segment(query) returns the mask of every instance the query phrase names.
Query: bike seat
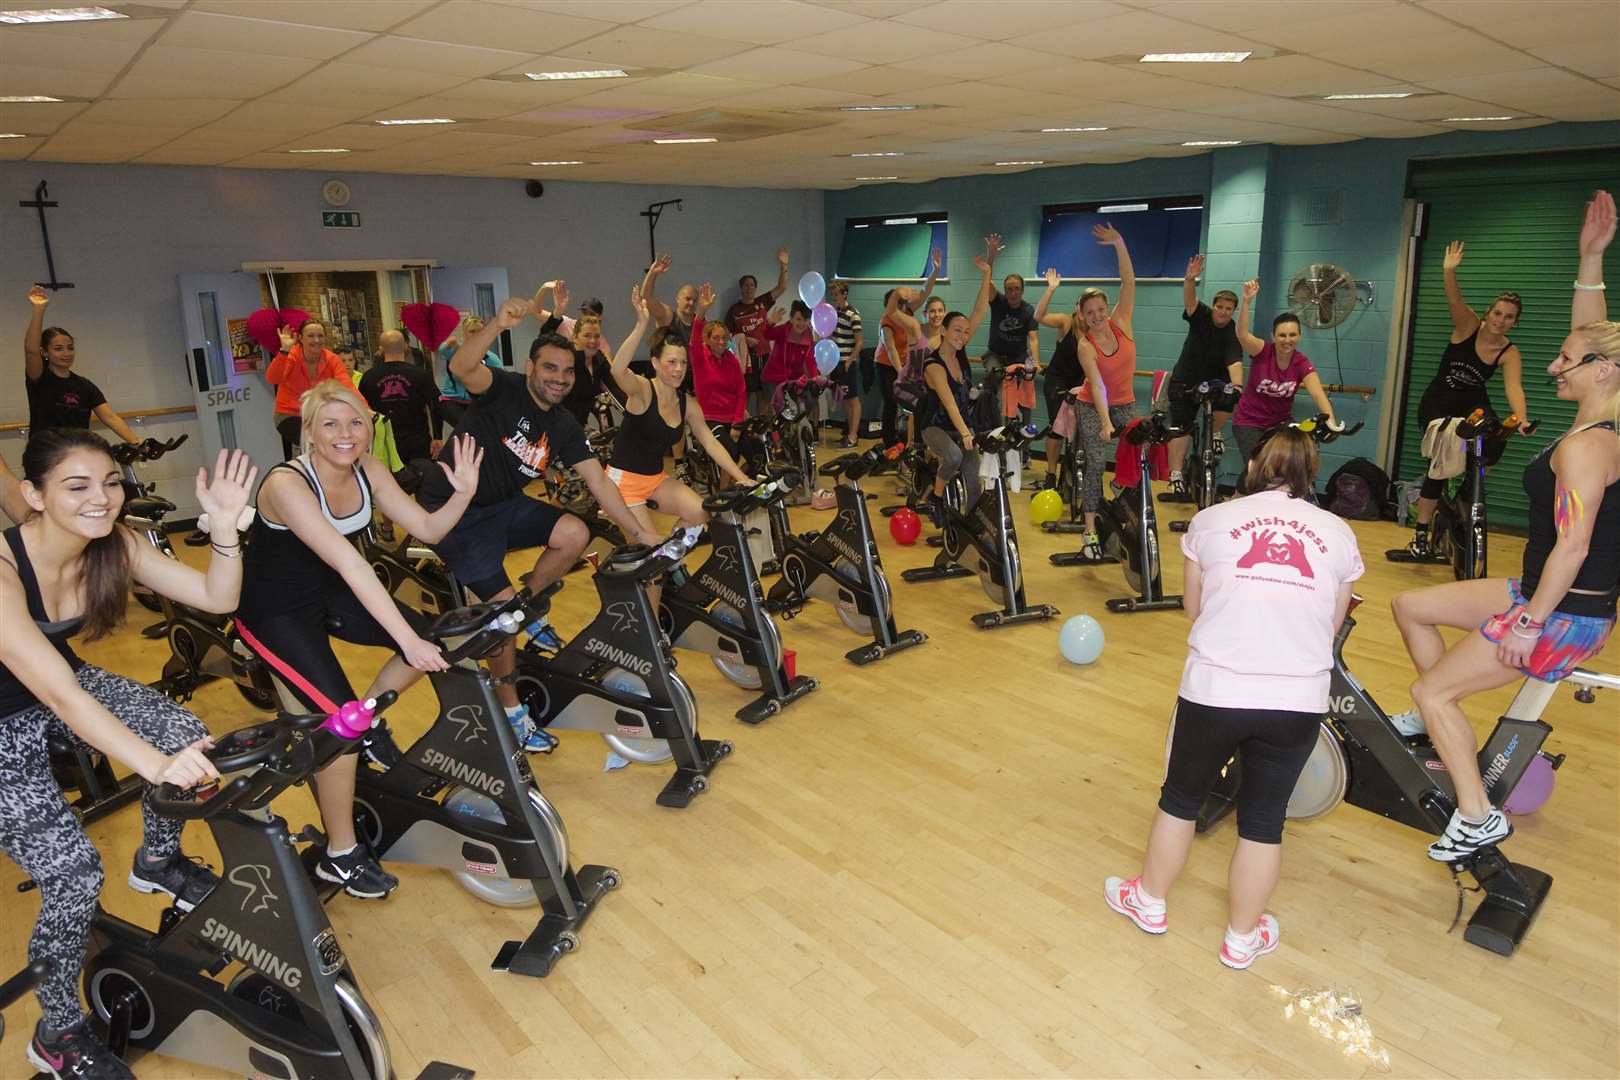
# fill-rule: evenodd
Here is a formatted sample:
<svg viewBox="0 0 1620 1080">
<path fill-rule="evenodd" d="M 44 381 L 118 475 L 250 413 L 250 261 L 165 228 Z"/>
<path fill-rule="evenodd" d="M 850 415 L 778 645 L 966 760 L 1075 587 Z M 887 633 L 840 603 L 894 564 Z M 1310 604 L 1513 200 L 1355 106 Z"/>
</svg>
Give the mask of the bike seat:
<svg viewBox="0 0 1620 1080">
<path fill-rule="evenodd" d="M 141 496 L 125 500 L 124 509 L 125 515 L 159 522 L 166 514 L 175 511 L 177 505 L 166 499 L 155 496 Z"/>
<path fill-rule="evenodd" d="M 433 621 L 426 635 L 430 640 L 441 641 L 451 638 L 468 636 L 484 628 L 490 620 L 491 614 L 499 605 L 486 603 L 456 609 L 446 612 Z"/>
</svg>

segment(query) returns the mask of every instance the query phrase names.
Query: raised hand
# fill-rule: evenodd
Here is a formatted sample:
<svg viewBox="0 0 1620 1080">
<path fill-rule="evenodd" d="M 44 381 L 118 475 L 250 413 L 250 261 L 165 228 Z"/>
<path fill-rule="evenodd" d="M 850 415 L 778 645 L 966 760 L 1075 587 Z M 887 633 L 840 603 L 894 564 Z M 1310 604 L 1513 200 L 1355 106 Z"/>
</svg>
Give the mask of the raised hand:
<svg viewBox="0 0 1620 1080">
<path fill-rule="evenodd" d="M 992 266 L 989 260 L 982 254 L 974 254 L 972 261 L 973 265 L 982 273 L 989 274 L 992 270 Z"/>
<path fill-rule="evenodd" d="M 278 334 L 281 351 L 284 353 L 289 351 L 297 342 L 296 336 L 291 328 L 287 326 L 278 326 Z"/>
<path fill-rule="evenodd" d="M 1048 268 L 1043 275 L 1045 281 L 1049 289 L 1054 289 L 1058 287 L 1061 281 L 1061 276 L 1059 272 L 1056 268 Z"/>
<path fill-rule="evenodd" d="M 530 302 L 517 297 L 508 297 L 500 306 L 495 315 L 494 324 L 501 329 L 512 329 L 520 326 L 530 313 Z"/>
<path fill-rule="evenodd" d="M 476 492 L 484 452 L 472 435 L 463 435 L 452 439 L 452 452 L 453 466 L 438 461 L 455 493 L 471 495 Z"/>
<path fill-rule="evenodd" d="M 554 314 L 561 316 L 565 314 L 570 300 L 570 295 L 564 279 L 557 279 L 553 284 L 552 290 L 554 303 Z"/>
<path fill-rule="evenodd" d="M 28 297 L 30 303 L 38 307 L 44 307 L 48 305 L 50 301 L 50 297 L 43 286 L 36 284 L 29 290 Z"/>
<path fill-rule="evenodd" d="M 1443 270 L 1448 271 L 1453 271 L 1463 262 L 1464 241 L 1456 240 L 1449 243 L 1446 248 L 1443 260 Z"/>
<path fill-rule="evenodd" d="M 1205 264 L 1205 256 L 1201 253 L 1193 256 L 1188 262 L 1185 275 L 1185 279 L 1190 280 L 1195 280 L 1202 274 Z"/>
<path fill-rule="evenodd" d="M 217 455 L 211 481 L 207 469 L 199 468 L 195 483 L 195 495 L 198 505 L 209 517 L 210 522 L 234 526 L 249 501 L 258 472 L 245 452 L 240 450 L 228 451 L 222 448 Z"/>
<path fill-rule="evenodd" d="M 1100 223 L 1093 226 L 1091 231 L 1099 244 L 1106 245 L 1117 245 L 1123 242 L 1120 234 L 1113 226 L 1105 223 Z"/>
<path fill-rule="evenodd" d="M 1251 301 L 1257 296 L 1260 289 L 1260 283 L 1258 279 L 1250 279 L 1243 284 L 1242 293 L 1244 300 Z"/>
<path fill-rule="evenodd" d="M 644 326 L 650 319 L 650 315 L 648 305 L 639 284 L 632 285 L 630 300 L 631 309 L 637 315 L 637 326 Z"/>
<path fill-rule="evenodd" d="M 1615 200 L 1608 191 L 1597 190 L 1587 205 L 1585 219 L 1580 233 L 1579 250 L 1582 255 L 1601 254 L 1615 237 L 1617 216 Z"/>
<path fill-rule="evenodd" d="M 699 286 L 698 306 L 700 311 L 706 311 L 717 299 L 711 283 L 705 282 Z"/>
<path fill-rule="evenodd" d="M 656 274 L 661 275 L 669 271 L 672 265 L 672 256 L 665 254 L 657 257 L 654 261 L 651 268 Z"/>
<path fill-rule="evenodd" d="M 783 245 L 777 250 L 777 259 L 779 266 L 786 268 L 789 263 L 789 250 L 787 246 Z"/>
<path fill-rule="evenodd" d="M 1000 234 L 991 233 L 985 239 L 986 251 L 988 260 L 992 263 L 999 254 L 1005 250 L 1005 244 Z"/>
<path fill-rule="evenodd" d="M 942 251 L 938 248 L 933 248 L 930 253 L 930 264 L 934 273 L 937 275 L 940 271 L 942 267 Z"/>
</svg>

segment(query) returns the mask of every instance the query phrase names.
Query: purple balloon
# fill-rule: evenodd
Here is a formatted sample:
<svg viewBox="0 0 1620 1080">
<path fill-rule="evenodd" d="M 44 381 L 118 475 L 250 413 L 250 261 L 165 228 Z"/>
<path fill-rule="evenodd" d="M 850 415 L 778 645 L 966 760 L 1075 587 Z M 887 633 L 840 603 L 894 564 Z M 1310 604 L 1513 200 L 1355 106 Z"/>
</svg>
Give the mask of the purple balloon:
<svg viewBox="0 0 1620 1080">
<path fill-rule="evenodd" d="M 1546 755 L 1538 752 L 1503 804 L 1503 809 L 1514 816 L 1534 813 L 1548 801 L 1553 790 L 1555 779 L 1554 767 Z"/>
<path fill-rule="evenodd" d="M 839 363 L 841 357 L 838 345 L 827 337 L 817 342 L 814 348 L 814 356 L 818 370 L 823 376 L 827 376 Z"/>
<path fill-rule="evenodd" d="M 830 338 L 837 328 L 837 310 L 831 305 L 823 301 L 812 309 L 810 321 L 817 336 L 821 338 Z"/>
</svg>

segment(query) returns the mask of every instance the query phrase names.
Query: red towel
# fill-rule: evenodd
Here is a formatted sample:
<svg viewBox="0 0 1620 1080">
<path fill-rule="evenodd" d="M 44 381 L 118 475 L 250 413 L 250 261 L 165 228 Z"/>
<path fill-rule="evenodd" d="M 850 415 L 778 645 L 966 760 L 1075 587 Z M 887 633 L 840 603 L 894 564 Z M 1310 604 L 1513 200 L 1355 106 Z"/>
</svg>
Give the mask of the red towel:
<svg viewBox="0 0 1620 1080">
<path fill-rule="evenodd" d="M 1140 471 L 1134 448 L 1122 443 L 1116 452 L 1115 470 L 1115 482 L 1122 487 L 1133 487 L 1138 483 Z M 1168 479 L 1168 449 L 1165 444 L 1151 446 L 1148 454 L 1149 470 L 1152 479 L 1162 481 Z M 1152 400 L 1157 401 L 1169 372 L 1157 369 L 1153 376 Z"/>
</svg>

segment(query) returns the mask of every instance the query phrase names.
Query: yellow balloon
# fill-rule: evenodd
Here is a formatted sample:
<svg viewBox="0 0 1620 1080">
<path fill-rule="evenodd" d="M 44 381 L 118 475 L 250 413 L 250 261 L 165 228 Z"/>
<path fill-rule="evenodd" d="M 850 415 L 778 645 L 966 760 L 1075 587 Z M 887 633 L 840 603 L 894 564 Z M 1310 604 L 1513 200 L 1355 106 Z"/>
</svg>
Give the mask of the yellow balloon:
<svg viewBox="0 0 1620 1080">
<path fill-rule="evenodd" d="M 1037 493 L 1032 497 L 1030 505 L 1030 518 L 1036 526 L 1062 518 L 1063 506 L 1061 496 L 1055 490 L 1047 489 Z"/>
</svg>

